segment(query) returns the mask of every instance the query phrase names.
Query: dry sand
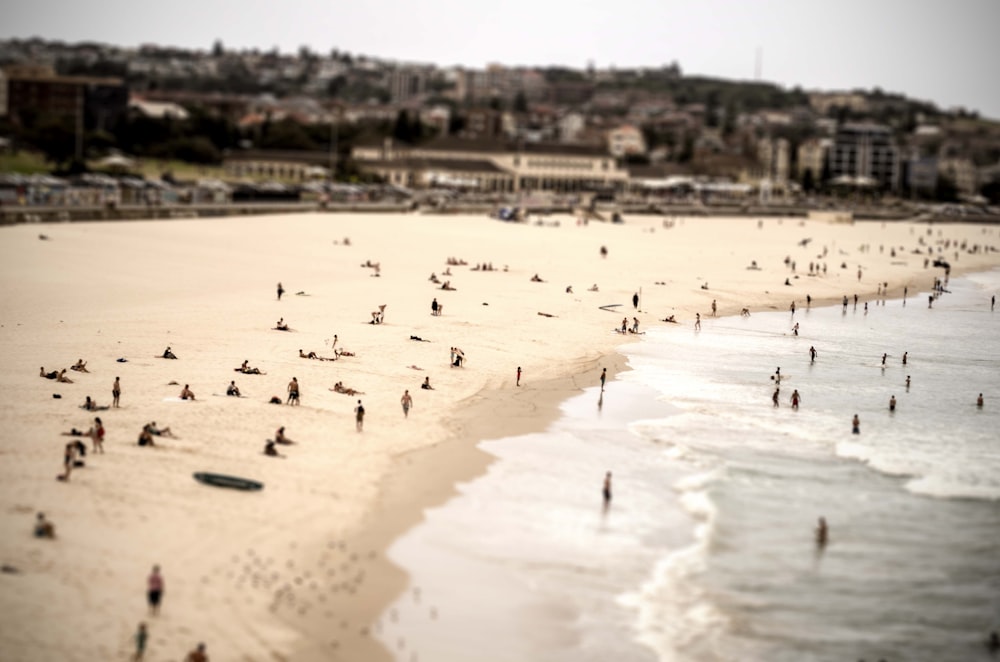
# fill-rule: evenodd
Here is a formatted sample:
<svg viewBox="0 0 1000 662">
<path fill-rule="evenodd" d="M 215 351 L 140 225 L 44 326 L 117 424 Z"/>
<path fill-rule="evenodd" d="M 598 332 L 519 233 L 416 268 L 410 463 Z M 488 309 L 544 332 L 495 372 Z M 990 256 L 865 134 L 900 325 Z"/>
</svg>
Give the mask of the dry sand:
<svg viewBox="0 0 1000 662">
<path fill-rule="evenodd" d="M 596 382 L 600 367 L 621 368 L 615 347 L 632 338 L 613 333 L 625 316 L 639 318 L 642 331 L 675 313 L 677 333 L 691 333 L 696 311 L 707 323 L 714 298 L 721 314 L 805 306 L 856 294 L 870 300 L 881 281 L 894 293 L 927 291 L 941 270 L 924 268 L 924 255 L 913 255 L 921 236 L 930 244 L 942 237 L 1000 247 L 995 227 L 955 225 L 892 223 L 831 224 L 791 219 L 679 219 L 667 230 L 659 217 L 583 226 L 563 216 L 560 227 L 504 224 L 478 216 L 320 215 L 0 227 L 4 296 L 0 308 L 0 346 L 4 362 L 0 486 L 0 562 L 18 570 L 0 574 L 0 660 L 125 660 L 134 648 L 130 638 L 142 619 L 150 625 L 147 660 L 178 660 L 200 640 L 217 660 L 391 659 L 369 635 L 380 611 L 405 585 L 405 575 L 382 557 L 389 541 L 420 520 L 422 509 L 448 498 L 456 481 L 474 477 L 489 461 L 476 441 L 545 428 L 561 399 Z M 56 481 L 69 428 L 88 428 L 95 414 L 78 408 L 87 395 L 108 406 L 115 376 L 122 378 L 121 408 L 99 412 L 106 426 L 105 455 L 91 455 L 68 483 Z M 232 474 L 265 482 L 263 491 L 250 493 L 208 487 L 191 479 L 198 470 Z M 145 578 L 154 562 L 162 565 L 166 588 L 160 616 L 146 616 Z M 954 274 L 1000 266 L 1000 253 L 961 254 L 945 252 Z M 135 444 L 142 425 L 154 420 L 177 434 L 145 449 Z M 279 448 L 286 459 L 264 457 L 263 444 L 282 424 L 296 444 Z M 44 511 L 58 528 L 55 541 L 35 540 L 30 531 L 36 511 Z M 90 373 L 67 372 L 74 384 L 38 378 L 37 369 L 65 369 L 82 357 Z M 298 349 L 330 357 L 333 335 L 353 356 L 330 362 L 300 359 Z M 267 404 L 271 395 L 283 399 L 292 376 L 301 384 L 301 407 Z M 356 432 L 353 410 L 360 396 L 367 411 L 363 433 Z M 365 394 L 354 398 L 327 390 L 339 380 Z M 449 347 L 465 350 L 466 366 L 449 367 Z M 245 359 L 268 374 L 247 376 L 233 371 Z M 458 289 L 444 292 L 427 280 L 432 271 Z M 408 388 L 415 406 L 404 420 L 399 400 Z M 185 383 L 197 394 L 194 402 L 173 401 Z M 826 275 L 808 276 L 808 262 L 827 263 Z M 443 277 L 448 256 L 469 261 Z M 379 304 L 386 304 L 384 324 L 368 324 Z M 245 398 L 221 396 L 234 378 Z M 433 297 L 445 306 L 441 317 L 429 314 Z M 642 288 L 641 312 L 633 312 L 631 297 Z M 179 360 L 157 358 L 169 344 Z M 796 262 L 797 278 L 782 262 L 787 255 Z M 293 331 L 271 330 L 281 316 Z M 280 303 L 274 294 L 278 280 L 287 290 Z M 521 388 L 514 386 L 517 365 L 524 369 Z M 497 271 L 471 271 L 485 260 Z M 380 275 L 360 264 L 379 262 Z M 426 375 L 436 390 L 419 388 Z"/>
</svg>

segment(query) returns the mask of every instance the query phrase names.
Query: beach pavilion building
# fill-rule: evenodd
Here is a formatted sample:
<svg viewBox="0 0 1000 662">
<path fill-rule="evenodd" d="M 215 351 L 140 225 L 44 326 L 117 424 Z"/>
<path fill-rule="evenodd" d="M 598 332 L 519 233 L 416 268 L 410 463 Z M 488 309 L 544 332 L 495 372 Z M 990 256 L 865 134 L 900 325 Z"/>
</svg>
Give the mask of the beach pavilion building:
<svg viewBox="0 0 1000 662">
<path fill-rule="evenodd" d="M 490 140 L 473 140 L 448 137 L 441 137 L 423 145 L 415 146 L 399 144 L 387 139 L 378 143 L 359 145 L 352 150 L 352 157 L 361 169 L 379 176 L 389 183 L 410 188 L 423 188 L 437 186 L 452 186 L 485 192 L 507 192 L 540 191 L 568 194 L 582 192 L 608 190 L 620 191 L 626 189 L 628 173 L 605 148 L 596 146 Z"/>
</svg>

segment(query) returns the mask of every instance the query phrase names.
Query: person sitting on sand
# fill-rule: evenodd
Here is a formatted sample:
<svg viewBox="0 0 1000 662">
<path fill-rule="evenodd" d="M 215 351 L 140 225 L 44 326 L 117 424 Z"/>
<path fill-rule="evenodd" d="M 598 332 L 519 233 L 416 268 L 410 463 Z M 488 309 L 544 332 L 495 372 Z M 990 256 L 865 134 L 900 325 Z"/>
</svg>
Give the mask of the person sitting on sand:
<svg viewBox="0 0 1000 662">
<path fill-rule="evenodd" d="M 600 291 L 598 289 L 597 283 L 593 284 L 591 288 L 588 288 L 588 291 L 592 292 L 596 292 Z"/>
<path fill-rule="evenodd" d="M 265 445 L 264 452 L 265 456 L 276 457 L 282 457 L 278 452 L 275 446 L 275 441 L 268 440 Z"/>
<path fill-rule="evenodd" d="M 425 377 L 425 381 L 421 384 L 421 388 L 425 390 L 434 390 L 432 386 L 430 385 L 429 380 L 429 376 Z"/>
<path fill-rule="evenodd" d="M 545 282 L 539 277 L 538 273 L 534 274 L 530 280 L 532 282 Z"/>
<path fill-rule="evenodd" d="M 285 427 L 281 425 L 276 431 L 274 435 L 274 442 L 281 444 L 290 444 L 295 443 L 285 435 Z"/>
<path fill-rule="evenodd" d="M 142 447 L 142 446 L 146 446 L 155 447 L 153 436 L 148 430 L 148 426 L 144 426 L 138 438 L 138 445 Z"/>
<path fill-rule="evenodd" d="M 80 407 L 88 411 L 106 410 L 110 408 L 107 406 L 99 406 L 92 400 L 90 396 L 86 396 L 85 401 Z"/>
<path fill-rule="evenodd" d="M 239 388 L 235 384 L 233 379 L 230 384 L 226 390 L 226 395 L 229 396 L 240 397 L 241 395 Z"/>
<path fill-rule="evenodd" d="M 452 274 L 450 270 L 450 267 L 447 267 L 446 270 L 443 271 L 442 274 L 447 276 L 451 276 Z"/>
<path fill-rule="evenodd" d="M 86 367 L 86 363 L 82 359 L 78 359 L 77 363 L 70 367 L 70 369 L 75 371 L 82 372 L 89 372 Z"/>
<path fill-rule="evenodd" d="M 38 538 L 55 539 L 55 528 L 53 524 L 46 519 L 44 513 L 38 512 L 36 516 L 36 520 L 34 528 L 34 536 Z"/>
<path fill-rule="evenodd" d="M 450 281 L 445 281 L 442 285 L 440 289 L 448 291 L 455 291 L 456 288 L 452 287 L 450 283 Z"/>
<path fill-rule="evenodd" d="M 433 283 L 437 284 L 441 283 L 440 282 L 438 278 L 435 273 L 434 274 L 433 271 L 428 280 Z"/>
<path fill-rule="evenodd" d="M 175 356 L 172 352 L 171 347 L 168 346 L 165 350 L 162 356 L 162 358 L 167 359 L 177 359 L 176 354 Z"/>
<path fill-rule="evenodd" d="M 180 399 L 185 400 L 195 400 L 195 395 L 190 389 L 188 384 L 185 385 L 180 394 Z"/>
<path fill-rule="evenodd" d="M 73 383 L 73 381 L 65 375 L 67 369 L 62 369 L 56 378 L 56 382 L 67 383 Z"/>
<path fill-rule="evenodd" d="M 244 374 L 264 374 L 257 368 L 253 368 L 249 367 L 249 363 L 246 359 L 238 370 Z"/>
<path fill-rule="evenodd" d="M 59 375 L 58 371 L 53 371 L 46 373 L 44 367 L 40 367 L 40 377 L 48 379 L 55 380 Z"/>
<path fill-rule="evenodd" d="M 289 329 L 288 325 L 284 321 L 282 316 L 276 323 L 275 330 L 288 331 Z"/>
</svg>

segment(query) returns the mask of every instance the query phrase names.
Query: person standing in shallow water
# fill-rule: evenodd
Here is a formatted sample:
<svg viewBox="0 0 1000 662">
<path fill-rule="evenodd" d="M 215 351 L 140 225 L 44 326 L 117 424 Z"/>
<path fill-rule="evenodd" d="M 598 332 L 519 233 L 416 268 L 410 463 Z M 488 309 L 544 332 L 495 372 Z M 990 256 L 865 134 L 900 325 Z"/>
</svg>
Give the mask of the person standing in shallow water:
<svg viewBox="0 0 1000 662">
<path fill-rule="evenodd" d="M 982 408 L 984 402 L 982 393 L 979 393 L 976 404 L 978 408 Z"/>
<path fill-rule="evenodd" d="M 609 507 L 612 499 L 612 473 L 608 471 L 605 476 L 602 491 L 604 508 L 606 511 Z"/>
<path fill-rule="evenodd" d="M 852 434 L 859 434 L 860 430 L 860 422 L 859 418 L 857 414 L 854 414 L 852 421 Z"/>
<path fill-rule="evenodd" d="M 889 402 L 889 408 L 890 412 L 894 412 L 896 407 L 896 399 L 894 395 L 892 395 Z"/>
<path fill-rule="evenodd" d="M 601 390 L 603 392 L 605 388 L 606 376 L 607 378 L 606 372 L 606 368 L 603 368 L 600 376 Z"/>
<path fill-rule="evenodd" d="M 828 527 L 825 518 L 821 516 L 819 518 L 815 533 L 816 546 L 821 549 L 825 547 L 828 541 Z"/>
</svg>

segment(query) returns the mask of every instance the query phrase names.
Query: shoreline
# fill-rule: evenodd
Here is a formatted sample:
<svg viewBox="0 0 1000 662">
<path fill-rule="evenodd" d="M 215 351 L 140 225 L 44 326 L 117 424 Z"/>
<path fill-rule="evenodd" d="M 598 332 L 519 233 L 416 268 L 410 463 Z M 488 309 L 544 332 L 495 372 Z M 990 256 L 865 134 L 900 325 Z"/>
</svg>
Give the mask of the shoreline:
<svg viewBox="0 0 1000 662">
<path fill-rule="evenodd" d="M 617 349 L 609 354 L 583 357 L 573 364 L 577 369 L 564 376 L 547 378 L 534 385 L 522 378 L 522 387 L 487 388 L 458 404 L 457 409 L 444 423 L 451 436 L 435 445 L 406 452 L 395 458 L 381 485 L 377 502 L 356 531 L 346 534 L 358 548 L 378 550 L 368 570 L 373 580 L 366 583 L 364 600 L 343 599 L 332 604 L 333 609 L 351 607 L 364 623 L 377 623 L 389 608 L 409 587 L 411 578 L 407 571 L 389 559 L 387 552 L 395 541 L 423 522 L 425 511 L 444 504 L 459 495 L 457 485 L 479 479 L 498 458 L 480 447 L 483 442 L 545 431 L 558 418 L 561 403 L 599 382 L 600 368 L 607 368 L 609 382 L 628 368 L 626 357 Z M 391 661 L 394 656 L 368 631 L 358 631 L 346 641 L 341 637 L 337 654 L 347 659 Z M 323 652 L 311 643 L 295 649 L 291 659 L 308 659 Z"/>
</svg>

